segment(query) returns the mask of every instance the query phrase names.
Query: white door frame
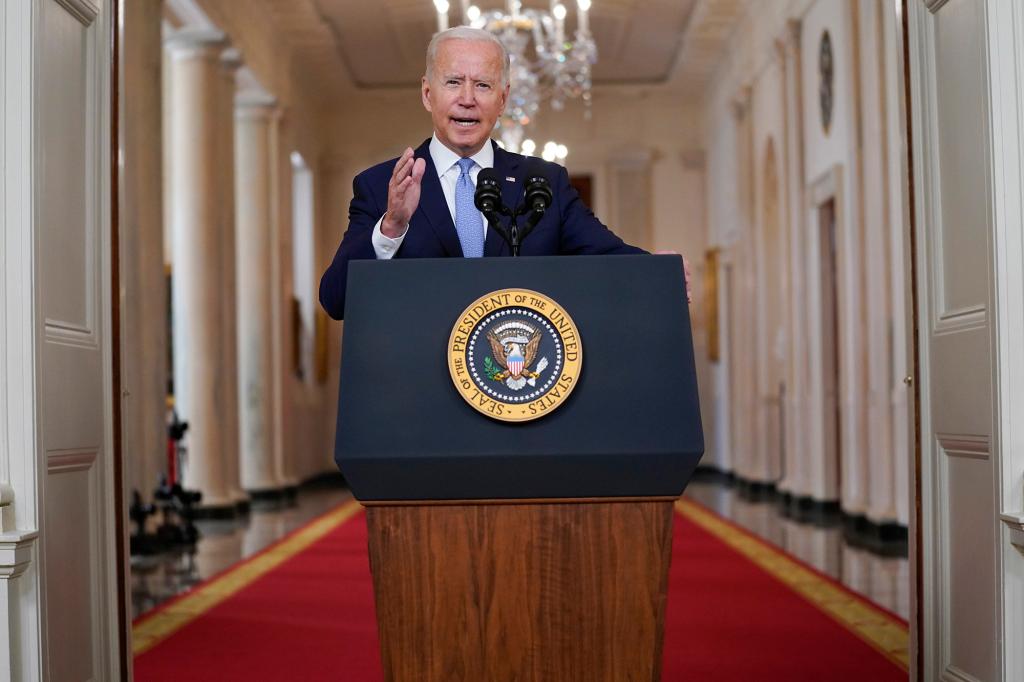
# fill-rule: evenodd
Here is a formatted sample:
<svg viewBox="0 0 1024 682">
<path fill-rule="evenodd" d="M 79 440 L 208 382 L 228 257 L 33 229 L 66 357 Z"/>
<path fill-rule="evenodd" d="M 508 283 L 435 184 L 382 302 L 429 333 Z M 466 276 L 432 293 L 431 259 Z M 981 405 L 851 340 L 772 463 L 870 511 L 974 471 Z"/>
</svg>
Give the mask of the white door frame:
<svg viewBox="0 0 1024 682">
<path fill-rule="evenodd" d="M 80 620 L 89 629 L 72 632 L 78 642 L 88 642 L 88 676 L 97 680 L 128 679 L 124 538 L 120 512 L 119 454 L 115 426 L 120 411 L 114 399 L 118 339 L 115 328 L 116 213 L 112 211 L 111 158 L 117 142 L 112 92 L 116 92 L 116 20 L 123 0 L 1 0 L 0 9 L 0 160 L 3 170 L 0 186 L 0 515 L 0 680 L 48 680 L 60 675 L 53 661 L 75 655 L 64 641 L 48 641 L 54 624 L 47 622 L 47 611 L 68 608 L 67 604 L 48 604 L 47 585 L 78 577 L 87 569 L 90 611 Z M 46 234 L 54 240 L 53 222 L 42 225 L 54 201 L 81 201 L 82 232 L 74 232 L 87 242 L 92 255 L 83 258 L 83 274 L 90 282 L 88 311 L 79 310 L 88 328 L 66 331 L 70 345 L 90 351 L 96 359 L 92 410 L 103 416 L 87 432 L 95 434 L 65 452 L 61 443 L 75 439 L 75 426 L 64 417 L 85 414 L 76 403 L 61 402 L 59 370 L 46 364 L 63 342 L 61 323 L 49 320 L 42 284 L 55 265 L 41 242 Z M 56 515 L 46 522 L 55 496 L 47 497 L 47 486 L 62 472 L 70 472 L 90 508 L 78 510 L 78 523 L 90 528 L 88 537 L 75 539 L 90 551 L 76 563 L 47 561 L 46 545 L 65 530 Z M 48 131 L 59 131 L 70 119 L 65 112 L 52 117 L 40 98 L 61 96 L 65 73 L 70 80 L 67 97 L 81 96 L 80 121 L 83 175 L 71 177 L 72 196 L 43 196 L 43 181 L 69 177 L 69 171 L 46 166 L 53 153 L 77 154 L 63 149 L 61 139 L 48 139 Z M 68 38 L 70 42 L 52 41 L 54 35 Z"/>
</svg>

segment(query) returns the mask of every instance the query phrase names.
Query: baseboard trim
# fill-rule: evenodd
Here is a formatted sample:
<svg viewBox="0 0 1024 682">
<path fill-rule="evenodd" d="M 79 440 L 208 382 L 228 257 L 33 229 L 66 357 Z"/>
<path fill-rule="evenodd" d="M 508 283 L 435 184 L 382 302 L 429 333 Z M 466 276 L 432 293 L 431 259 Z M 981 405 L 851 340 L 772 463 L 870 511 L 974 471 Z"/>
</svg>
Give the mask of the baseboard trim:
<svg viewBox="0 0 1024 682">
<path fill-rule="evenodd" d="M 889 556 L 907 556 L 909 548 L 909 532 L 907 527 L 894 522 L 875 522 L 863 515 L 855 515 L 843 514 L 843 531 L 846 541 L 851 545 L 865 548 L 877 553 Z"/>
<path fill-rule="evenodd" d="M 247 490 L 251 503 L 251 509 L 256 510 L 263 511 L 283 509 L 295 503 L 297 488 L 293 486 L 278 488 Z"/>
<path fill-rule="evenodd" d="M 705 465 L 699 465 L 695 470 L 692 476 L 691 480 L 724 483 L 722 484 L 730 485 L 735 482 L 736 478 L 732 472 L 726 471 L 717 467 Z"/>
<path fill-rule="evenodd" d="M 837 500 L 820 500 L 807 496 L 801 496 L 786 492 L 781 495 L 779 500 L 781 512 L 788 518 L 802 523 L 806 523 L 824 527 L 837 525 L 841 522 L 844 515 Z"/>
<path fill-rule="evenodd" d="M 756 502 L 765 501 L 776 499 L 779 493 L 775 483 L 769 482 L 752 480 L 737 476 L 735 485 L 741 497 L 748 501 Z"/>
<path fill-rule="evenodd" d="M 225 505 L 205 506 L 195 507 L 192 511 L 192 518 L 195 520 L 234 520 L 239 514 L 237 505 L 233 503 Z"/>
<path fill-rule="evenodd" d="M 339 470 L 322 472 L 306 479 L 302 481 L 299 487 L 303 489 L 316 488 L 347 488 L 348 484 L 343 474 Z"/>
<path fill-rule="evenodd" d="M 854 514 L 843 511 L 838 500 L 823 500 L 779 490 L 774 482 L 751 480 L 713 466 L 701 465 L 694 473 L 693 480 L 720 485 L 736 489 L 738 495 L 747 501 L 758 503 L 774 503 L 782 515 L 797 522 L 822 527 L 842 527 L 844 538 L 850 545 L 867 549 L 875 553 L 887 556 L 907 556 L 909 532 L 907 526 L 894 522 L 875 522 L 861 514 Z"/>
</svg>

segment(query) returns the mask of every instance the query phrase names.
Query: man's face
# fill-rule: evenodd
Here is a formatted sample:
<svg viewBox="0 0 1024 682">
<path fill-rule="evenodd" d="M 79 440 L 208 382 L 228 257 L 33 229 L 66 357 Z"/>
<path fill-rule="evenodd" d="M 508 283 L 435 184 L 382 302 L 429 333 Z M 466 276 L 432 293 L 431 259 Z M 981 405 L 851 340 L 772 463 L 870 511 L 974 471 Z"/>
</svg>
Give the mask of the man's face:
<svg viewBox="0 0 1024 682">
<path fill-rule="evenodd" d="M 487 141 L 506 104 L 509 86 L 501 86 L 502 64 L 502 53 L 497 45 L 486 42 L 451 39 L 440 43 L 430 79 L 424 77 L 422 81 L 422 97 L 425 108 L 431 113 L 434 129 L 440 141 L 451 150 L 465 157 L 477 153 Z"/>
</svg>

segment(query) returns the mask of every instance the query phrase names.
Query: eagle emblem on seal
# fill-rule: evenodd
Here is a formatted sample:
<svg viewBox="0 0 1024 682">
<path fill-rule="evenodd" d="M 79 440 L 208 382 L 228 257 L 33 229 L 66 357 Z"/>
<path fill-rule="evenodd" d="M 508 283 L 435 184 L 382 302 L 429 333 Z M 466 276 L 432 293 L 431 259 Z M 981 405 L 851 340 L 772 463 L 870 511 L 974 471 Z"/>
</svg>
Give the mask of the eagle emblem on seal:
<svg viewBox="0 0 1024 682">
<path fill-rule="evenodd" d="M 543 357 L 538 361 L 535 369 L 529 369 L 534 365 L 542 336 L 538 329 L 525 322 L 519 321 L 510 321 L 488 331 L 486 335 L 491 348 L 494 360 L 489 356 L 485 358 L 484 367 L 489 379 L 503 383 L 511 389 L 519 391 L 527 385 L 535 386 L 537 380 L 548 365 L 547 357 Z"/>
</svg>

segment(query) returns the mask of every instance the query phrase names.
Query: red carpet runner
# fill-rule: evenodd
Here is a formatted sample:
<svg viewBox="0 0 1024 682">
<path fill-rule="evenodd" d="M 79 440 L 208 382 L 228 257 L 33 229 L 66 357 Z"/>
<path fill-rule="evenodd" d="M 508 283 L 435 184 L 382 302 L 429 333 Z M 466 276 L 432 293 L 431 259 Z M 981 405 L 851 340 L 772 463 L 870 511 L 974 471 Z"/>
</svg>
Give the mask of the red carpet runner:
<svg viewBox="0 0 1024 682">
<path fill-rule="evenodd" d="M 684 502 L 677 506 L 667 619 L 663 680 L 736 681 L 906 680 L 907 624 L 700 507 Z M 349 503 L 192 592 L 140 618 L 134 625 L 135 679 L 141 682 L 169 680 L 339 680 L 369 682 L 381 679 L 364 515 Z"/>
</svg>

